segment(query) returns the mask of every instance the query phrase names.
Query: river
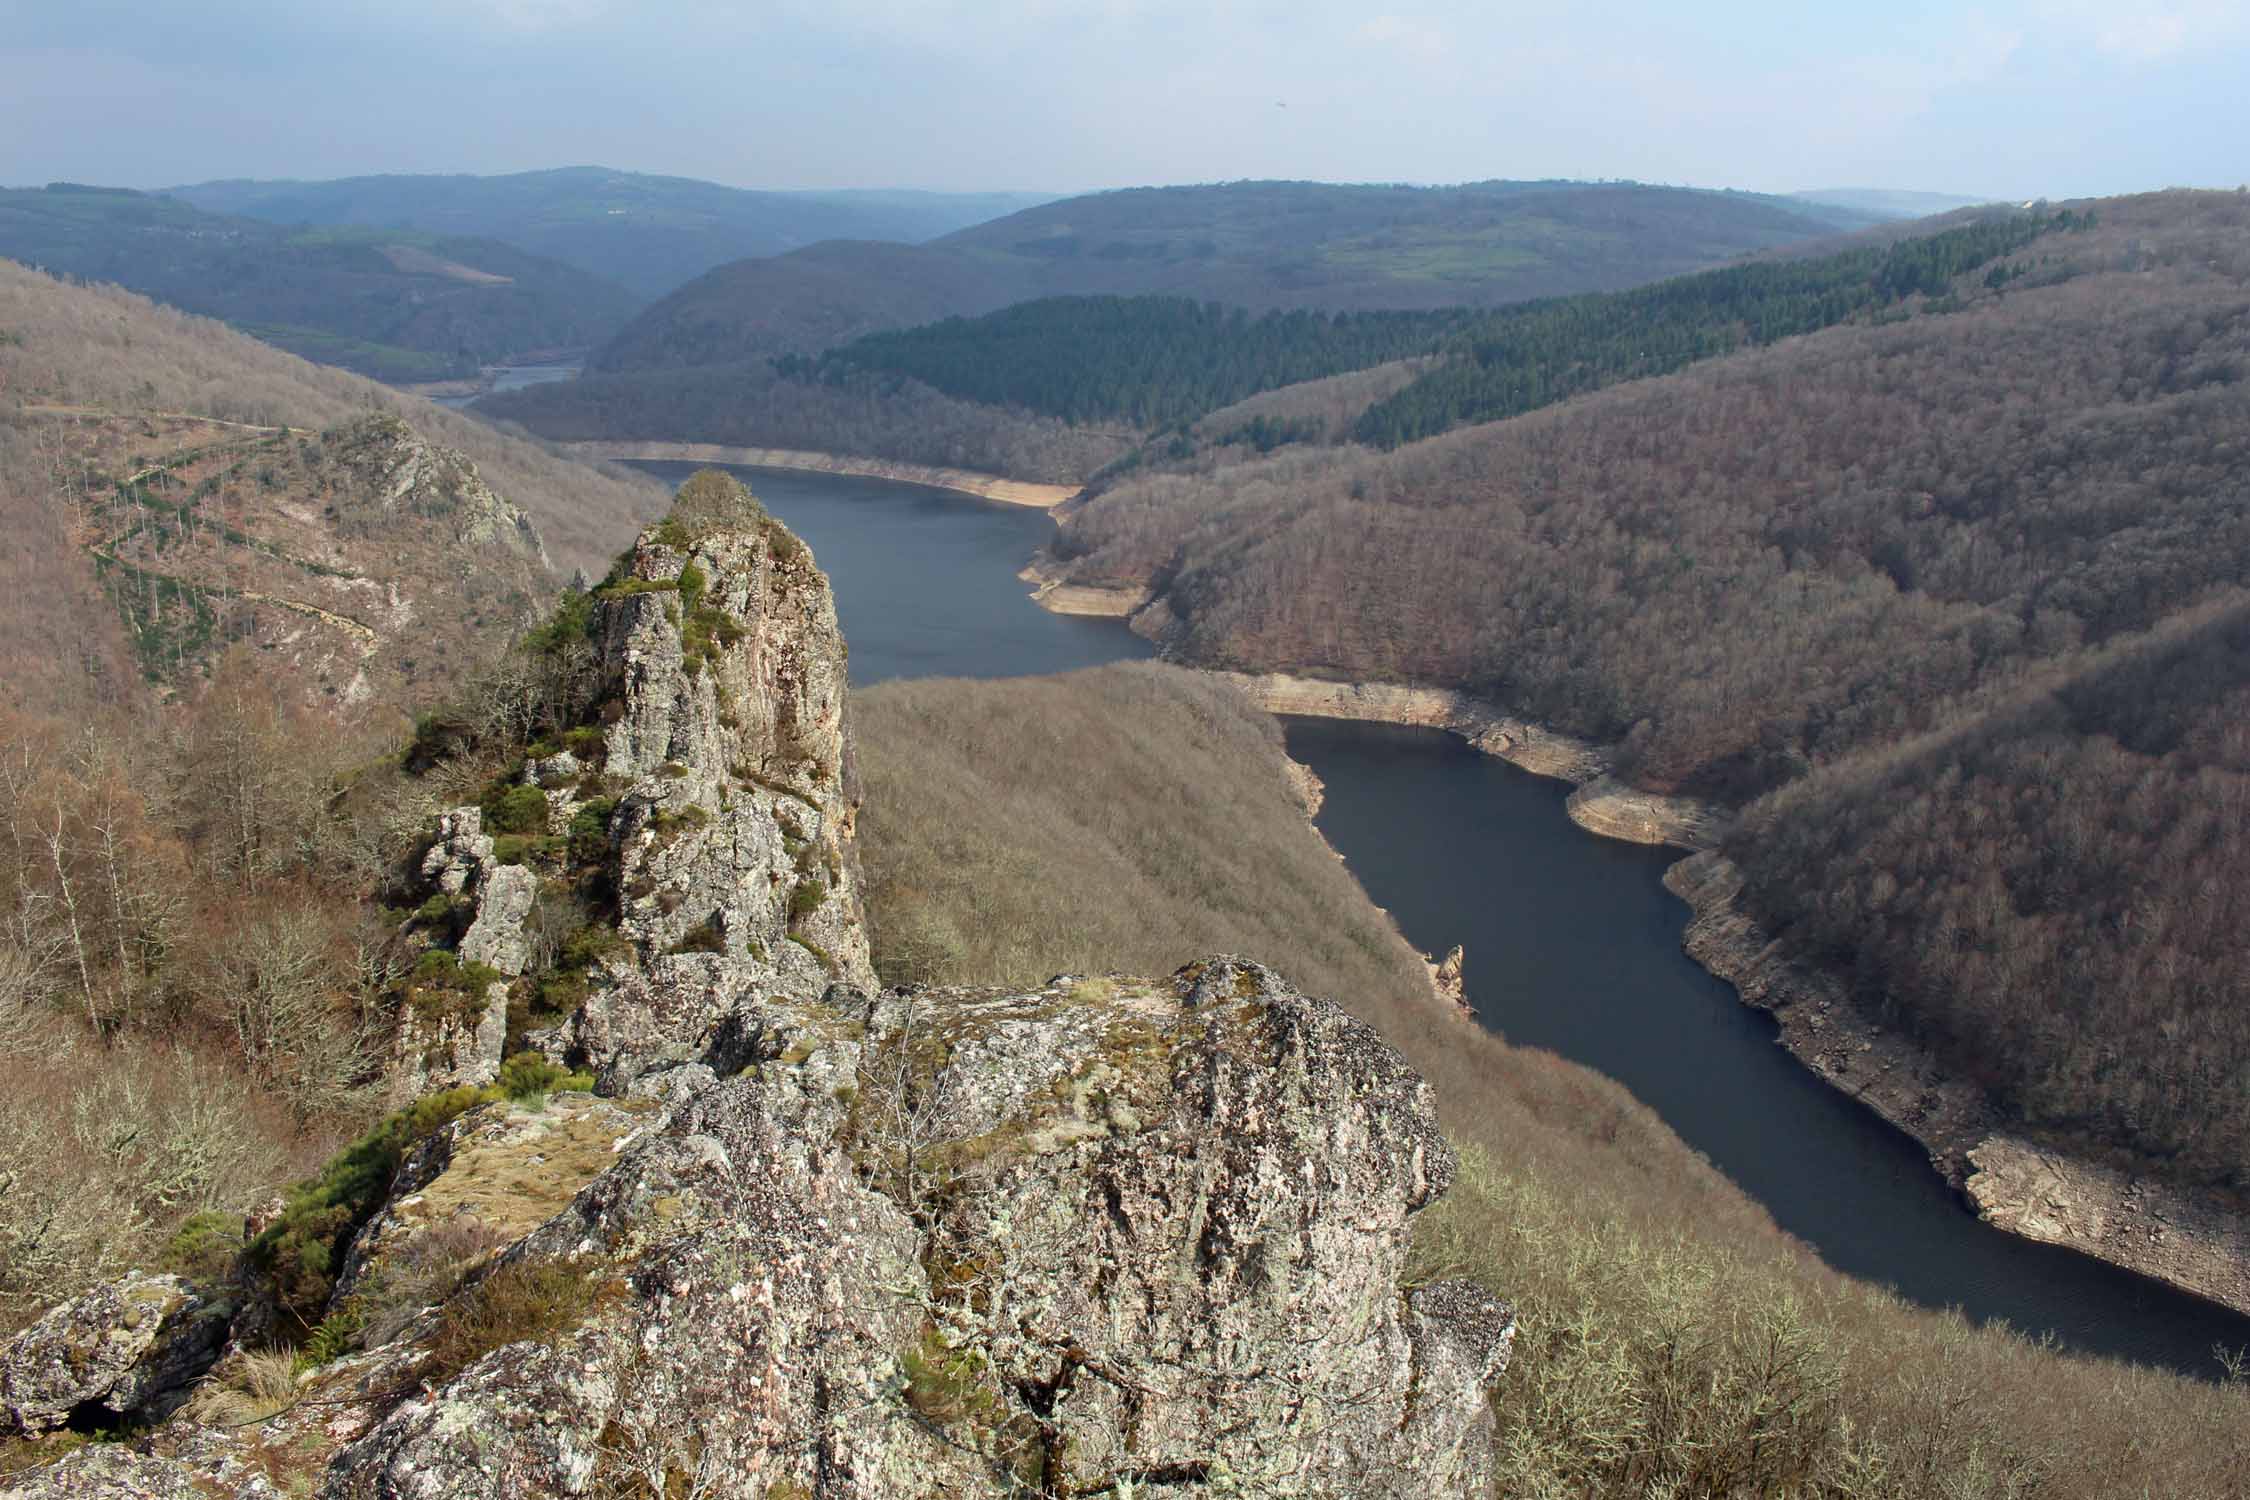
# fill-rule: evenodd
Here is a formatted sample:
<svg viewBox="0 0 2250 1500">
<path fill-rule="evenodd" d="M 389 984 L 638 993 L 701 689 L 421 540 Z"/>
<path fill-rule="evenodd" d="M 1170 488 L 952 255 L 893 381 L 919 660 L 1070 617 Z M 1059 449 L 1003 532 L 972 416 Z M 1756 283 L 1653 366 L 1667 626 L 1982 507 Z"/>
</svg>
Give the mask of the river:
<svg viewBox="0 0 2250 1500">
<path fill-rule="evenodd" d="M 2083 1256 L 2022 1240 L 1981 1225 L 1932 1171 L 1916 1144 L 1815 1077 L 1773 1042 L 1774 1026 L 1680 951 L 1686 908 L 1659 883 L 1672 852 L 1600 839 L 1579 830 L 1564 814 L 1565 787 L 1481 754 L 1440 731 L 1331 720 L 1287 720 L 1287 744 L 1328 786 L 1319 825 L 1376 900 L 1426 952 L 1466 945 L 1468 992 L 1481 1017 L 1514 1042 L 1545 1047 L 1618 1079 L 1828 1263 L 1929 1305 L 1959 1305 L 1972 1318 L 2053 1333 L 2063 1345 L 2215 1376 L 2212 1345 L 2250 1346 L 2250 1319 Z M 1014 572 L 1051 530 L 1044 513 L 888 481 L 773 470 L 738 470 L 768 506 L 810 544 L 834 583 L 856 686 L 896 677 L 1043 674 L 1151 654 L 1119 621 L 1049 615 L 1032 604 Z M 640 466 L 675 483 L 696 466 L 648 463 Z"/>
</svg>

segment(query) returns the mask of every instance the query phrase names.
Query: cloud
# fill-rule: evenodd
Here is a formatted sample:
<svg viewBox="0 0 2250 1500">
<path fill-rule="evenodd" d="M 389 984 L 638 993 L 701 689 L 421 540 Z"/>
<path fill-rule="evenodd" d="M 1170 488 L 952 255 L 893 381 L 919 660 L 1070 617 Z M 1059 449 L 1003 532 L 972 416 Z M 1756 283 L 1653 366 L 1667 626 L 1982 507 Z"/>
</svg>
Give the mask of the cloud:
<svg viewBox="0 0 2250 1500">
<path fill-rule="evenodd" d="M 2137 67 L 2165 63 L 2238 44 L 2250 37 L 2250 6 L 2239 0 L 2171 0 L 2167 3 L 2120 7 L 2105 0 L 2068 0 L 2057 8 L 2057 18 L 2080 45 L 2089 46 L 2100 55 Z"/>
<path fill-rule="evenodd" d="M 523 31 L 544 31 L 549 29 L 583 26 L 597 20 L 610 10 L 607 0 L 472 0 L 471 8 L 489 13 L 507 26 Z"/>
<path fill-rule="evenodd" d="M 1368 41 L 1430 56 L 1442 55 L 1447 45 L 1447 34 L 1440 28 L 1423 20 L 1406 18 L 1387 13 L 1372 18 L 1359 26 L 1358 35 Z"/>
</svg>

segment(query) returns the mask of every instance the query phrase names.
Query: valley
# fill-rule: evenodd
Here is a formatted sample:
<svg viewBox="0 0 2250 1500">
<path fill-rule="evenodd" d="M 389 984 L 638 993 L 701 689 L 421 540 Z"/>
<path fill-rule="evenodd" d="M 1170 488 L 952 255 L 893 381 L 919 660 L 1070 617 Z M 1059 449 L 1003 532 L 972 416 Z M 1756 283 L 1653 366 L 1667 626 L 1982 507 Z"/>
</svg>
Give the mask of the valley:
<svg viewBox="0 0 2250 1500">
<path fill-rule="evenodd" d="M 1677 854 L 1616 847 L 1617 827 L 1592 826 L 1569 786 L 1599 772 L 1600 752 L 1447 696 L 1205 674 L 1284 718 L 1290 755 L 1310 766 L 1326 790 L 1318 824 L 1374 899 L 1422 952 L 1468 947 L 1468 995 L 1479 1019 L 1515 1046 L 1545 1048 L 1618 1081 L 1825 1262 L 1935 1308 L 1951 1307 L 2077 1348 L 2206 1372 L 2212 1343 L 2250 1339 L 2250 1315 L 2212 1305 L 2236 1295 L 2237 1255 L 2217 1253 L 2228 1280 L 2189 1279 L 2186 1297 L 2147 1278 L 2163 1264 L 2122 1260 L 2137 1275 L 2093 1263 L 2116 1252 L 2095 1242 L 2048 1250 L 1979 1223 L 1912 1145 L 1855 1098 L 1845 1077 L 1832 1090 L 1775 1043 L 1774 1029 L 1681 951 L 1690 912 L 1666 888 Z M 1038 540 L 1040 527 L 912 490 L 746 468 L 738 472 L 833 571 L 857 689 L 934 677 L 1013 677 L 1138 656 L 1147 648 L 1117 624 L 1041 614 L 1002 586 L 1014 548 Z M 1683 806 L 1668 812 L 1662 835 L 1626 841 L 1696 846 L 1716 833 L 1709 811 Z M 934 552 L 924 516 L 957 516 L 944 553 Z M 2164 1218 L 2193 1240 L 2195 1215 L 2175 1211 Z M 676 483 L 690 471 L 678 463 L 653 470 Z"/>
<path fill-rule="evenodd" d="M 680 178 L 565 172 L 0 194 L 0 223 L 180 306 L 0 262 L 0 1056 L 27 1063 L 0 1112 L 0 1473 L 9 1495 L 241 1492 L 463 1499 L 503 1469 L 523 1494 L 890 1493 L 907 1477 L 1000 1496 L 1280 1491 L 1593 1494 L 2000 1497 L 2227 1493 L 2242 1472 L 2250 1294 L 2245 738 L 2250 199 L 2218 191 L 1958 206 L 1853 190 L 1782 197 L 1601 181 L 1348 186 L 1262 180 L 1081 195 L 745 193 Z M 134 1375 L 50 1352 L 83 1332 L 170 1353 Z M 287 351 L 445 379 L 440 405 Z"/>
</svg>

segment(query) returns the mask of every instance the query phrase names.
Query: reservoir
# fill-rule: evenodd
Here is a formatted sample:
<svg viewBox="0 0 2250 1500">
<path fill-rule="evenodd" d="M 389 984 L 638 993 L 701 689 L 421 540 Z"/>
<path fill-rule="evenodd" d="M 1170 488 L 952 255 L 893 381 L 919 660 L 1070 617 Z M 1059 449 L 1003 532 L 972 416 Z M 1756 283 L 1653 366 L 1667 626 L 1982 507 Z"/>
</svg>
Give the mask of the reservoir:
<svg viewBox="0 0 2250 1500">
<path fill-rule="evenodd" d="M 1032 604 L 1017 571 L 1054 532 L 1046 512 L 895 481 L 778 469 L 734 468 L 767 508 L 807 542 L 832 584 L 850 655 L 850 681 L 862 687 L 893 678 L 943 676 L 983 678 L 1049 674 L 1154 655 L 1150 646 L 1115 620 L 1054 616 Z M 634 463 L 674 487 L 702 465 L 677 462 Z"/>
<path fill-rule="evenodd" d="M 2217 1376 L 2213 1345 L 2250 1346 L 2250 1320 L 2120 1269 L 1984 1227 L 1930 1169 L 1919 1146 L 1817 1078 L 1774 1043 L 1772 1023 L 1688 959 L 1679 946 L 1688 910 L 1659 883 L 1676 853 L 1596 838 L 1568 822 L 1563 783 L 1534 777 L 1439 731 L 1344 721 L 1286 720 L 1288 748 L 1328 785 L 1319 824 L 1370 894 L 1427 953 L 1465 945 L 1468 993 L 1483 1020 L 1515 1043 L 1545 1047 L 1617 1079 L 1830 1264 L 1918 1301 L 2058 1338 L 2064 1346 Z M 1041 675 L 1151 654 L 1119 621 L 1054 616 L 1033 605 L 1015 571 L 1052 532 L 1044 513 L 890 481 L 754 468 L 736 471 L 809 544 L 832 580 L 858 686 L 894 677 Z M 676 484 L 697 466 L 650 463 L 640 466 Z"/>
</svg>

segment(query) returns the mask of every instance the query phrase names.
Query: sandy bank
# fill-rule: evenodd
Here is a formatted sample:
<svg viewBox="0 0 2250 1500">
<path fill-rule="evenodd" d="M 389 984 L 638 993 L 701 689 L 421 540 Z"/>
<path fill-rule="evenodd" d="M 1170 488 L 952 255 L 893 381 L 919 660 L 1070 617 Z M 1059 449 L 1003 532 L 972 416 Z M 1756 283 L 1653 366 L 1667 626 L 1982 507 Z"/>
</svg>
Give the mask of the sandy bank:
<svg viewBox="0 0 2250 1500">
<path fill-rule="evenodd" d="M 1291 675 L 1215 672 L 1272 713 L 1367 720 L 1442 729 L 1460 736 L 1478 749 L 1538 774 L 1574 783 L 1566 808 L 1574 822 L 1602 836 L 1694 850 L 1712 847 L 1725 826 L 1725 809 L 1693 799 L 1663 796 L 1634 789 L 1613 776 L 1607 750 L 1511 714 L 1495 705 L 1452 690 L 1408 685 L 1334 682 Z"/>
<path fill-rule="evenodd" d="M 1076 496 L 1078 487 L 1018 481 L 972 471 L 874 458 L 803 451 L 678 442 L 603 440 L 560 444 L 565 451 L 577 457 L 610 460 L 670 461 L 778 468 L 896 480 L 946 489 L 1002 503 L 1047 510 Z"/>
</svg>

